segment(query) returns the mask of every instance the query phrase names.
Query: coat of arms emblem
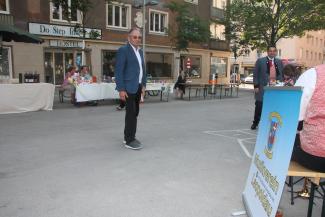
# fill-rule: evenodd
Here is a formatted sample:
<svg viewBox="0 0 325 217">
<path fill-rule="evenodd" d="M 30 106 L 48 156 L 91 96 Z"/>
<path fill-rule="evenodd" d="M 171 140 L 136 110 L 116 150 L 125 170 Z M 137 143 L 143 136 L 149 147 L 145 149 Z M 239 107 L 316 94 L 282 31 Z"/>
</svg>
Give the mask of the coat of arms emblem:
<svg viewBox="0 0 325 217">
<path fill-rule="evenodd" d="M 276 143 L 277 137 L 277 132 L 278 130 L 282 124 L 282 122 L 280 114 L 276 112 L 271 112 L 269 116 L 269 121 L 270 125 L 268 135 L 267 144 L 266 144 L 264 152 L 267 157 L 267 158 L 272 159 L 273 155 L 273 149 Z"/>
</svg>

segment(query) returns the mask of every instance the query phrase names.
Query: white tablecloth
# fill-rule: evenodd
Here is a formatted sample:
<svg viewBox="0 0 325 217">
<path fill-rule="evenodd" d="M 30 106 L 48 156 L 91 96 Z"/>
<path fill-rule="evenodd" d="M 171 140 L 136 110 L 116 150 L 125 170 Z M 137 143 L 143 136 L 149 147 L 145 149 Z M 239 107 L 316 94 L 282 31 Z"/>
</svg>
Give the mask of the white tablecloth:
<svg viewBox="0 0 325 217">
<path fill-rule="evenodd" d="M 110 99 L 119 99 L 119 95 L 118 91 L 115 90 L 117 84 L 113 83 L 94 83 L 90 84 L 86 83 L 82 83 L 76 86 L 76 98 L 77 102 L 82 102 L 95 100 Z M 146 87 L 146 91 L 157 90 L 161 91 L 164 85 L 165 87 L 170 84 L 164 83 L 147 83 Z M 172 92 L 172 90 L 174 88 L 170 88 Z"/>
<path fill-rule="evenodd" d="M 82 102 L 95 100 L 110 99 L 117 99 L 119 98 L 119 94 L 115 89 L 117 84 L 113 83 L 94 83 L 90 84 L 84 83 L 82 83 L 76 86 L 76 98 L 77 102 Z"/>
<path fill-rule="evenodd" d="M 31 84 L 0 84 L 0 114 L 17 113 L 33 111 L 44 110 L 52 110 L 53 106 L 54 94 L 55 87 L 53 84 L 43 83 L 35 83 Z"/>
</svg>

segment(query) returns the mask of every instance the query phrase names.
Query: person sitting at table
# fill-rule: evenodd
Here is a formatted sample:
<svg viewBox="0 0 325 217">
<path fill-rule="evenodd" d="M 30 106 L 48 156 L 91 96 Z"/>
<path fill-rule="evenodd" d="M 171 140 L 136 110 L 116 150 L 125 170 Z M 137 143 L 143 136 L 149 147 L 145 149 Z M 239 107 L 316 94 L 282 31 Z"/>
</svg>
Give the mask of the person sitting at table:
<svg viewBox="0 0 325 217">
<path fill-rule="evenodd" d="M 92 83 L 96 83 L 97 82 L 97 78 L 95 76 L 91 76 L 89 71 L 89 67 L 84 65 L 85 66 L 81 66 L 80 71 L 80 75 L 82 82 Z M 99 103 L 95 100 L 93 101 L 88 101 L 87 100 L 86 105 L 94 106 L 97 106 L 98 104 Z"/>
<path fill-rule="evenodd" d="M 185 95 L 185 87 L 186 79 L 184 71 L 181 71 L 175 84 L 174 88 L 176 91 L 176 96 L 178 96 L 179 95 L 182 100 L 183 98 L 184 93 Z"/>
<path fill-rule="evenodd" d="M 71 103 L 74 104 L 75 104 L 75 91 L 74 82 L 78 80 L 79 76 L 79 74 L 76 70 L 76 67 L 72 66 L 70 66 L 67 71 L 65 78 L 62 85 L 61 86 L 61 91 L 69 91 L 71 96 Z"/>
<path fill-rule="evenodd" d="M 89 68 L 88 66 L 81 66 L 80 71 L 81 80 L 85 82 L 92 82 L 92 76 L 90 75 Z"/>
<path fill-rule="evenodd" d="M 324 64 L 308 70 L 300 76 L 295 85 L 303 87 L 303 91 L 300 108 L 299 121 L 304 121 L 303 122 L 303 126 L 300 122 L 300 129 L 302 129 L 296 139 L 292 157 L 292 160 L 296 161 L 307 168 L 321 172 L 325 172 L 325 101 L 325 64 Z"/>
<path fill-rule="evenodd" d="M 285 65 L 282 72 L 283 74 L 283 85 L 286 86 L 294 86 L 297 80 L 300 75 L 300 73 L 295 66 L 291 64 L 286 64 L 288 65 Z"/>
</svg>

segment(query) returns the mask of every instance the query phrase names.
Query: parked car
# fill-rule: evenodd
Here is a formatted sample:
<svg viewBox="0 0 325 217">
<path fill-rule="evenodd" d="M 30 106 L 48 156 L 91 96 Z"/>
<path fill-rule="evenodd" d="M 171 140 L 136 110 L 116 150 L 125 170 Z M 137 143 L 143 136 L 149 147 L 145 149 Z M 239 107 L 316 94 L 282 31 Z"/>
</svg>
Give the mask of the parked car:
<svg viewBox="0 0 325 217">
<path fill-rule="evenodd" d="M 249 84 L 253 84 L 253 74 L 248 75 L 244 80 L 244 83 Z"/>
</svg>

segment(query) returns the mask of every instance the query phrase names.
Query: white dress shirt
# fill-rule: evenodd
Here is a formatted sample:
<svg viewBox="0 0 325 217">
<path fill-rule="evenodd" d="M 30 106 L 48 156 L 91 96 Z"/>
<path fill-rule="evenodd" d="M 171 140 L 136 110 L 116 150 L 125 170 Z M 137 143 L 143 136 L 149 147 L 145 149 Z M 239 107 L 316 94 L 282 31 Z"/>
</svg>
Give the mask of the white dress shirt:
<svg viewBox="0 0 325 217">
<path fill-rule="evenodd" d="M 299 86 L 303 87 L 303 91 L 301 100 L 300 107 L 299 121 L 304 120 L 307 108 L 311 99 L 315 89 L 317 76 L 315 68 L 311 68 L 302 74 L 298 79 L 295 84 L 295 86 Z"/>
<path fill-rule="evenodd" d="M 140 70 L 139 79 L 139 84 L 143 83 L 142 82 L 143 72 L 142 63 L 141 56 L 139 50 L 140 49 L 135 48 L 130 42 L 130 44 L 133 49 L 136 56 L 138 60 Z"/>
</svg>

